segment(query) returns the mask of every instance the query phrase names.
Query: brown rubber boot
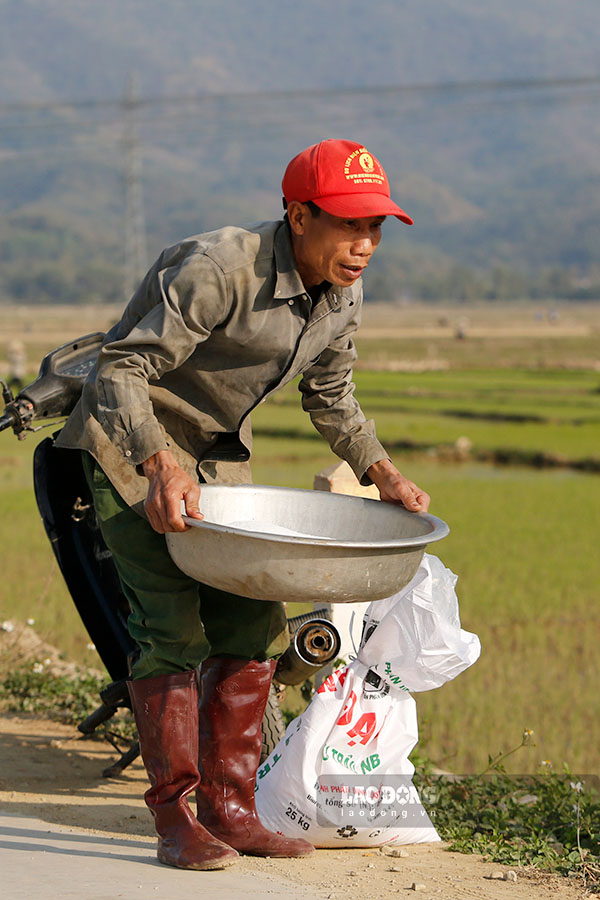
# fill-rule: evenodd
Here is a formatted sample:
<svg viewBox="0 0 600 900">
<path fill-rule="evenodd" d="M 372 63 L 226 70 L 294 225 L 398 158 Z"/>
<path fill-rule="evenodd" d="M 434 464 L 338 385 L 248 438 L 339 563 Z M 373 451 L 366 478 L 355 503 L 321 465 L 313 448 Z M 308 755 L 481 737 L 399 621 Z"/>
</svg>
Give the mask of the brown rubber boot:
<svg viewBox="0 0 600 900">
<path fill-rule="evenodd" d="M 259 662 L 223 657 L 211 657 L 202 664 L 200 681 L 199 750 L 201 781 L 196 793 L 199 820 L 210 833 L 242 853 L 259 856 L 282 857 L 301 857 L 314 853 L 314 847 L 306 840 L 289 838 L 268 830 L 261 824 L 255 806 L 254 789 L 262 742 L 261 725 L 276 661 Z"/>
<path fill-rule="evenodd" d="M 161 863 L 181 868 L 202 870 L 222 868 L 231 865 L 238 857 L 237 852 L 207 832 L 192 813 L 186 796 L 196 789 L 200 779 L 197 765 L 198 751 L 198 691 L 196 670 L 127 682 L 137 727 L 141 752 L 151 785 L 145 795 L 145 800 L 154 818 L 159 839 L 157 856 Z"/>
</svg>

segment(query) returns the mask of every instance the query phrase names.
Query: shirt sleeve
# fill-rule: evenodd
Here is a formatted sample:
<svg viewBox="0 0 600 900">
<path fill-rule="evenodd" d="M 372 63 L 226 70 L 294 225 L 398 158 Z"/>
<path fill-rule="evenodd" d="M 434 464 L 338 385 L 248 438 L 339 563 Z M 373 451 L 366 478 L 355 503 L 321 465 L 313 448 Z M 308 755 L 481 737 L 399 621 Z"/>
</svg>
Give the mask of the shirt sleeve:
<svg viewBox="0 0 600 900">
<path fill-rule="evenodd" d="M 362 485 L 373 484 L 366 472 L 370 465 L 389 456 L 377 438 L 373 420 L 367 420 L 358 402 L 354 396 L 355 386 L 352 380 L 352 367 L 357 358 L 353 335 L 357 329 L 360 317 L 360 303 L 357 312 L 349 324 L 321 354 L 317 360 L 304 373 L 299 385 L 302 396 L 302 407 L 310 414 L 313 424 L 328 442 L 333 452 L 348 462 Z"/>
<path fill-rule="evenodd" d="M 148 390 L 148 383 L 177 368 L 187 360 L 198 344 L 206 340 L 215 326 L 225 317 L 227 306 L 227 290 L 223 273 L 213 261 L 201 253 L 196 253 L 173 265 L 161 267 L 162 257 L 149 272 L 126 310 L 123 318 L 110 334 L 99 355 L 96 373 L 99 421 L 110 440 L 132 465 L 138 465 L 160 450 L 168 449 L 164 433 L 154 413 Z"/>
</svg>

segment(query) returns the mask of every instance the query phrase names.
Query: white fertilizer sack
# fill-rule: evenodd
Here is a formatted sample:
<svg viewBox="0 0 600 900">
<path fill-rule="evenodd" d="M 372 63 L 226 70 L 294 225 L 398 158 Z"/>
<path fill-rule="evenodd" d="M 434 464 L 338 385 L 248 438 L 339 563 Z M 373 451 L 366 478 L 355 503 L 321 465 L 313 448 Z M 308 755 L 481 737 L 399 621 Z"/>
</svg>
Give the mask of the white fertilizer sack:
<svg viewBox="0 0 600 900">
<path fill-rule="evenodd" d="M 359 658 L 330 675 L 313 697 L 305 713 L 290 723 L 283 738 L 257 772 L 256 805 L 264 826 L 291 837 L 304 836 L 317 847 L 359 847 L 436 841 L 440 839 L 412 783 L 414 768 L 408 757 L 418 740 L 416 702 L 409 692 L 432 689 L 455 677 L 479 658 L 480 646 L 478 637 L 461 629 L 455 590 L 456 578 L 437 558 L 426 554 L 416 576 L 407 587 L 394 596 L 371 604 L 367 610 Z"/>
</svg>

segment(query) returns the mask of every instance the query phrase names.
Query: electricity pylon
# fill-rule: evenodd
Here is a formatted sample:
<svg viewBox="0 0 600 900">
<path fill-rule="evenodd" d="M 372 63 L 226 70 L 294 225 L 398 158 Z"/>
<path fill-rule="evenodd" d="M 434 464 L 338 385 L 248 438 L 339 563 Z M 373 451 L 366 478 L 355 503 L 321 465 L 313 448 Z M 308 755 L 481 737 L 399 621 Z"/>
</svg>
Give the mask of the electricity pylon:
<svg viewBox="0 0 600 900">
<path fill-rule="evenodd" d="M 135 76 L 130 74 L 122 104 L 124 119 L 123 141 L 125 165 L 124 179 L 125 185 L 125 294 L 127 299 L 131 296 L 147 270 L 146 236 L 141 175 L 141 160 L 140 147 L 137 129 L 137 112 L 140 104 Z"/>
</svg>

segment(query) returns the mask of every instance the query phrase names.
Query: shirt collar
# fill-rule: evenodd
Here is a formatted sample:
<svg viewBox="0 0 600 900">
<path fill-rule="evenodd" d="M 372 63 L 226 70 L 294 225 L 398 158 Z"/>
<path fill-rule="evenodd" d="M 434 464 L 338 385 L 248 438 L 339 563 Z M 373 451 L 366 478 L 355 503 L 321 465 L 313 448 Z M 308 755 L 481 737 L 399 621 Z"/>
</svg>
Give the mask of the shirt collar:
<svg viewBox="0 0 600 900">
<path fill-rule="evenodd" d="M 286 222 L 282 220 L 275 234 L 274 241 L 274 252 L 277 276 L 274 295 L 278 299 L 289 299 L 305 293 L 305 289 L 301 278 L 297 270 L 288 226 Z"/>
</svg>

